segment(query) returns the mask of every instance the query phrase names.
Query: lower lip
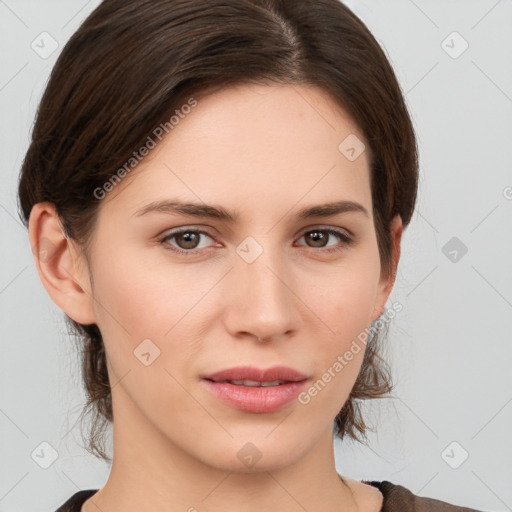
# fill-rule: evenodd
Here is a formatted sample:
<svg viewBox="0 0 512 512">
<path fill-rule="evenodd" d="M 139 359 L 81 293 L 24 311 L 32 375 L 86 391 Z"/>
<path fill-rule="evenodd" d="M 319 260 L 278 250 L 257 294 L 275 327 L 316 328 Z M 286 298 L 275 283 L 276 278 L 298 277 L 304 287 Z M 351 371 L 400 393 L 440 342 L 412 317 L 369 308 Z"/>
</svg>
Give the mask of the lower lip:
<svg viewBox="0 0 512 512">
<path fill-rule="evenodd" d="M 295 382 L 290 382 L 276 386 L 252 387 L 227 383 L 219 383 L 203 379 L 202 381 L 212 393 L 225 403 L 237 409 L 249 412 L 260 413 L 268 413 L 276 411 L 280 409 L 294 400 L 305 386 L 306 380 Z"/>
</svg>

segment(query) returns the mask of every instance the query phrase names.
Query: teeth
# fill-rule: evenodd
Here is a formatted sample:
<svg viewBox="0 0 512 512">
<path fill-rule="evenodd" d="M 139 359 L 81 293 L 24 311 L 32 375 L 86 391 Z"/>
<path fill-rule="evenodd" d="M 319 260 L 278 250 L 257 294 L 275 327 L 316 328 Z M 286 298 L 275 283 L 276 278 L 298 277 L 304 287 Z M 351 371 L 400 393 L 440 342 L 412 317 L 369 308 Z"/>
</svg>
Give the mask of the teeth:
<svg viewBox="0 0 512 512">
<path fill-rule="evenodd" d="M 266 386 L 275 386 L 283 384 L 286 381 L 281 381 L 277 380 L 275 381 L 263 382 L 262 381 L 261 386 L 265 387 Z"/>
<path fill-rule="evenodd" d="M 251 387 L 261 387 L 276 386 L 284 383 L 286 381 L 279 380 L 262 382 L 250 380 L 231 380 L 227 381 L 223 381 L 223 382 L 227 382 L 236 385 L 241 385 Z"/>
</svg>

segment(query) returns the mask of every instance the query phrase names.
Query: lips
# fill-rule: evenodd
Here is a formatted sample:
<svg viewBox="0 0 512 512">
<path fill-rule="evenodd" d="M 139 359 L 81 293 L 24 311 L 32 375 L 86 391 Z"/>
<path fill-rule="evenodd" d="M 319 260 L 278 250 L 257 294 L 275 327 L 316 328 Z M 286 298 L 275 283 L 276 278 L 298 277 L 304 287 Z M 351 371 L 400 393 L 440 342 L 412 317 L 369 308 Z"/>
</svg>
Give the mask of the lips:
<svg viewBox="0 0 512 512">
<path fill-rule="evenodd" d="M 208 391 L 225 404 L 240 410 L 253 413 L 269 413 L 274 412 L 291 403 L 304 388 L 308 377 L 297 370 L 283 366 L 277 366 L 266 369 L 261 369 L 245 366 L 220 371 L 202 377 L 201 381 L 207 391 Z"/>
<path fill-rule="evenodd" d="M 256 386 L 258 383 L 266 385 L 276 385 L 288 382 L 298 382 L 307 379 L 307 376 L 297 370 L 284 366 L 276 366 L 265 369 L 260 369 L 249 366 L 240 366 L 223 370 L 204 376 L 202 378 L 215 382 L 230 382 L 237 385 L 241 385 Z M 242 384 L 240 383 L 246 381 Z"/>
</svg>

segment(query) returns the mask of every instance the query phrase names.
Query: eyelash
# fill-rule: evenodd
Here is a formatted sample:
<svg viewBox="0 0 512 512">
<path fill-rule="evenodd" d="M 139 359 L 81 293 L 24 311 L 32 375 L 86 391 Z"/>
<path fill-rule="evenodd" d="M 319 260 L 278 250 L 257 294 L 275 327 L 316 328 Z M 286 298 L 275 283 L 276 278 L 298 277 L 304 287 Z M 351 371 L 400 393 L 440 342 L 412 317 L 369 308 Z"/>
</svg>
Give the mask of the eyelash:
<svg viewBox="0 0 512 512">
<path fill-rule="evenodd" d="M 301 234 L 300 238 L 312 232 L 321 232 L 336 236 L 340 238 L 343 244 L 327 249 L 319 248 L 320 251 L 331 254 L 343 251 L 347 249 L 347 246 L 354 244 L 354 239 L 343 231 L 339 231 L 331 228 L 316 228 L 305 231 Z M 159 239 L 159 242 L 166 245 L 165 249 L 187 256 L 194 256 L 204 249 L 197 249 L 185 250 L 163 242 L 172 239 L 181 234 L 186 233 L 202 234 L 214 239 L 209 233 L 202 230 L 192 229 L 187 228 L 176 231 L 174 231 Z M 313 247 L 308 247 L 311 249 L 316 249 Z"/>
</svg>

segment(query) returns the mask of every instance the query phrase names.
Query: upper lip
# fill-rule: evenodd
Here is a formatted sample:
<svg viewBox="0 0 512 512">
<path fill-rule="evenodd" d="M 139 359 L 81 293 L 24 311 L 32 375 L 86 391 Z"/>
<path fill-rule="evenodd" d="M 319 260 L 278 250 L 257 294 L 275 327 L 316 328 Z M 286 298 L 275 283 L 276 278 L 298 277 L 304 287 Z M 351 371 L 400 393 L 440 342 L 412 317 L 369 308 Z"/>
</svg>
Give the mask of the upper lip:
<svg viewBox="0 0 512 512">
<path fill-rule="evenodd" d="M 216 382 L 230 380 L 250 380 L 260 382 L 270 382 L 279 380 L 284 381 L 291 381 L 296 382 L 304 380 L 308 377 L 297 370 L 284 366 L 275 366 L 264 369 L 248 366 L 240 366 L 226 369 L 202 377 Z"/>
</svg>

